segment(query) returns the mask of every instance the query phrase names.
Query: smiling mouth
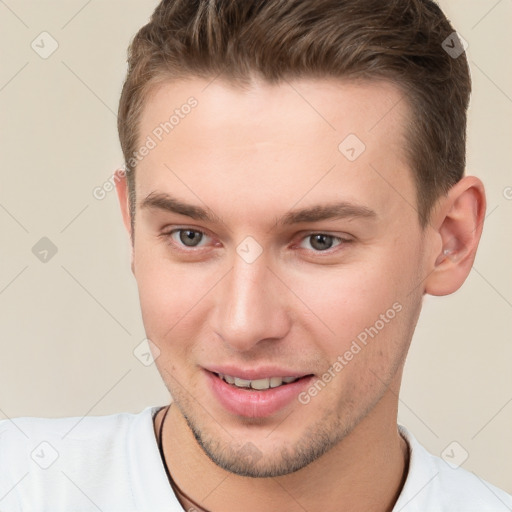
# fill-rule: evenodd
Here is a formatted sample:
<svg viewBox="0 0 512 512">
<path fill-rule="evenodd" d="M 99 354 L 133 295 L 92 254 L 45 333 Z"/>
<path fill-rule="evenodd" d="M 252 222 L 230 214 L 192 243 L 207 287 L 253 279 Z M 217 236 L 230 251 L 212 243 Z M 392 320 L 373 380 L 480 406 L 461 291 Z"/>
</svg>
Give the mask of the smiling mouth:
<svg viewBox="0 0 512 512">
<path fill-rule="evenodd" d="M 251 380 L 244 379 L 237 377 L 216 373 L 215 374 L 216 376 L 228 384 L 241 389 L 248 389 L 262 391 L 287 385 L 309 376 L 310 375 L 299 377 L 274 377 Z"/>
</svg>

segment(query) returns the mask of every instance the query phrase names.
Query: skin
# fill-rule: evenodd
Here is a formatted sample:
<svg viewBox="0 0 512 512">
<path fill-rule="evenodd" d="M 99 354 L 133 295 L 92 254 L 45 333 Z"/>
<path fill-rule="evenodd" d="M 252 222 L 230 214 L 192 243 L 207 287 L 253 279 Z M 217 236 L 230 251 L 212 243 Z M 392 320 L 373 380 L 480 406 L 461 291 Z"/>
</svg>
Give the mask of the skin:
<svg viewBox="0 0 512 512">
<path fill-rule="evenodd" d="M 132 269 L 137 281 L 146 334 L 160 351 L 155 363 L 174 401 L 164 424 L 163 443 L 166 461 L 175 481 L 184 492 L 210 511 L 238 512 L 242 499 L 247 512 L 271 510 L 338 511 L 341 502 L 348 511 L 391 511 L 407 474 L 407 446 L 396 430 L 398 398 L 403 365 L 425 294 L 446 295 L 459 289 L 471 269 L 481 232 L 485 208 L 484 185 L 476 177 L 465 177 L 436 203 L 427 229 L 419 226 L 413 177 L 404 153 L 404 132 L 409 110 L 397 87 L 385 82 L 354 83 L 330 79 L 302 79 L 273 86 L 256 80 L 245 91 L 219 78 L 212 82 L 196 79 L 161 84 L 149 94 L 140 122 L 140 142 L 192 95 L 199 103 L 137 166 L 135 232 L 131 234 L 126 179 L 118 172 L 117 189 L 125 226 L 133 238 Z M 355 338 L 397 302 L 402 308 L 306 406 L 297 400 L 266 418 L 245 418 L 225 411 L 210 390 L 203 368 L 213 363 L 255 368 L 271 364 L 320 378 L 349 347 Z M 283 225 L 276 221 L 291 211 L 340 201 L 358 205 L 374 212 L 372 217 L 353 216 Z M 169 194 L 183 202 L 210 210 L 219 218 L 213 223 L 142 204 L 151 193 Z M 337 148 L 348 134 L 357 134 L 367 149 L 352 163 Z M 235 249 L 249 235 L 257 241 L 263 252 L 253 263 L 247 263 Z M 171 229 L 194 229 L 206 233 L 197 247 L 187 247 Z M 331 248 L 321 251 L 311 238 L 316 232 L 333 236 Z M 250 462 L 239 456 L 247 442 L 257 448 L 258 457 Z M 158 432 L 161 413 L 154 424 Z"/>
</svg>

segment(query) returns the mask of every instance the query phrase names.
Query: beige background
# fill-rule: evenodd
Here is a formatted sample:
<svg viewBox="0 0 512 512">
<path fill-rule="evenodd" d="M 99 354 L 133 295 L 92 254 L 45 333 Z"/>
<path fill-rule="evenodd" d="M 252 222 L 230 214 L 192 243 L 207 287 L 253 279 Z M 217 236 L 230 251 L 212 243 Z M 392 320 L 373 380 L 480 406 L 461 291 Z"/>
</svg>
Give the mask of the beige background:
<svg viewBox="0 0 512 512">
<path fill-rule="evenodd" d="M 144 366 L 132 353 L 144 338 L 135 283 L 129 269 L 129 244 L 122 227 L 114 191 L 101 200 L 94 199 L 92 189 L 103 184 L 122 163 L 116 128 L 116 108 L 125 71 L 125 52 L 130 39 L 154 9 L 157 0 L 66 0 L 56 1 L 0 0 L 0 139 L 1 143 L 0 228 L 2 235 L 0 270 L 1 351 L 0 364 L 0 418 L 23 416 L 70 416 L 101 415 L 124 411 L 137 412 L 148 405 L 166 404 L 169 397 L 154 366 Z M 469 128 L 468 172 L 484 179 L 488 195 L 488 216 L 478 257 L 464 288 L 446 299 L 427 297 L 404 376 L 399 421 L 409 427 L 428 449 L 438 455 L 454 440 L 457 458 L 466 450 L 469 455 L 463 466 L 512 493 L 512 271 L 512 182 L 510 149 L 512 138 L 512 78 L 510 63 L 512 4 L 511 0 L 445 0 L 440 3 L 468 43 L 474 85 Z M 59 43 L 57 51 L 44 60 L 30 45 L 45 30 Z M 59 251 L 44 264 L 32 253 L 32 248 L 42 237 L 48 237 Z"/>
</svg>

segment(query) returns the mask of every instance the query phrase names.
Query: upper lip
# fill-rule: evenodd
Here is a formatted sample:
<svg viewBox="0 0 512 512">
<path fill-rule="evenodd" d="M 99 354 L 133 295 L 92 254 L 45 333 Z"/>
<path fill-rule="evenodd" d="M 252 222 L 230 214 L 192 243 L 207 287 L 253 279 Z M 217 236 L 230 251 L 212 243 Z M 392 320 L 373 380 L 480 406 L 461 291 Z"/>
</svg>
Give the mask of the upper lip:
<svg viewBox="0 0 512 512">
<path fill-rule="evenodd" d="M 243 368 L 230 365 L 210 365 L 204 368 L 209 372 L 236 377 L 246 380 L 255 380 L 276 377 L 290 377 L 299 378 L 312 374 L 291 369 L 283 368 L 272 366 L 262 366 L 254 368 Z"/>
</svg>

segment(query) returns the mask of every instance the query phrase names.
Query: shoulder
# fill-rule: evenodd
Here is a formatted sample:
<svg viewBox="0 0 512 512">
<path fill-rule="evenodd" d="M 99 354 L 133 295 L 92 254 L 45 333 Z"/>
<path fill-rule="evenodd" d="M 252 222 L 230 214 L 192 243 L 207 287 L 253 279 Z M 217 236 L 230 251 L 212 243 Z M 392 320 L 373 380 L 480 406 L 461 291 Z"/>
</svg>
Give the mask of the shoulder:
<svg viewBox="0 0 512 512">
<path fill-rule="evenodd" d="M 410 450 L 409 472 L 402 492 L 392 512 L 456 512 L 510 512 L 512 508 L 512 496 L 456 464 L 456 447 L 447 454 L 446 461 L 428 452 L 405 427 L 400 425 L 399 430 L 408 443 Z M 449 461 L 453 454 L 454 462 Z"/>
<path fill-rule="evenodd" d="M 42 461 L 42 452 L 45 451 L 45 457 L 50 453 L 54 453 L 53 458 L 58 458 L 62 452 L 65 456 L 71 450 L 78 448 L 86 452 L 102 444 L 104 448 L 113 449 L 115 445 L 114 441 L 122 438 L 141 414 L 120 413 L 104 416 L 67 417 L 59 418 L 25 417 L 19 417 L 0 421 L 0 453 L 5 460 L 11 455 L 16 455 L 17 465 L 25 465 L 32 461 L 44 466 L 50 463 L 49 459 Z M 29 458 L 19 457 L 23 451 Z"/>
<path fill-rule="evenodd" d="M 148 407 L 138 414 L 122 413 L 100 416 L 54 418 L 22 417 L 0 420 L 0 508 L 12 504 L 8 510 L 30 510 L 35 501 L 41 509 L 48 510 L 65 501 L 67 496 L 79 499 L 80 490 L 89 489 L 89 493 L 103 500 L 108 491 L 106 483 L 115 481 L 119 491 L 130 492 L 131 480 L 129 454 L 140 453 L 142 448 L 149 452 L 156 448 L 152 428 L 152 416 L 159 407 Z M 145 447 L 135 446 L 138 442 Z"/>
</svg>

